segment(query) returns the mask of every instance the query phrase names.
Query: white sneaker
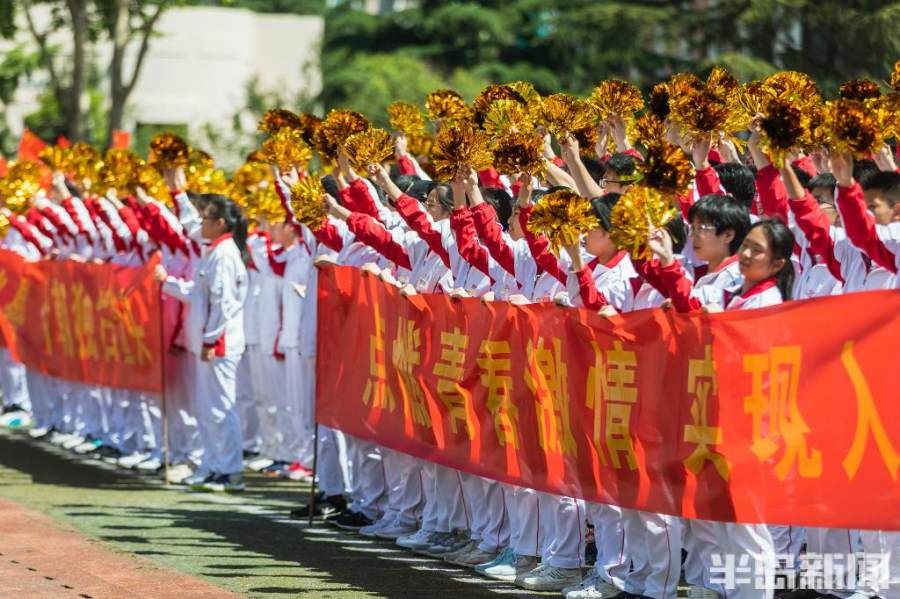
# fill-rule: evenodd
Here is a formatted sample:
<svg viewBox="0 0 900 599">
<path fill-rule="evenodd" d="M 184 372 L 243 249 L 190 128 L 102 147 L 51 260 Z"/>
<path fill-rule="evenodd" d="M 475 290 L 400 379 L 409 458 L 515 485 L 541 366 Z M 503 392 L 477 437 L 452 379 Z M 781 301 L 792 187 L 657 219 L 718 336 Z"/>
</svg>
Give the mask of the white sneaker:
<svg viewBox="0 0 900 599">
<path fill-rule="evenodd" d="M 688 592 L 688 599 L 720 599 L 720 593 L 708 588 L 700 586 L 690 586 Z"/>
<path fill-rule="evenodd" d="M 501 555 L 491 563 L 476 567 L 475 570 L 492 579 L 507 582 L 515 582 L 517 578 L 535 569 L 538 565 L 536 556 L 520 556 L 510 549 L 510 553 L 505 557 Z"/>
<path fill-rule="evenodd" d="M 538 591 L 560 591 L 565 588 L 578 583 L 582 580 L 581 570 L 577 568 L 560 568 L 542 564 L 516 581 L 516 585 L 529 590 Z"/>
<path fill-rule="evenodd" d="M 170 484 L 182 484 L 186 478 L 190 477 L 193 473 L 193 470 L 186 464 L 177 464 L 179 465 L 174 465 L 169 468 L 166 482 Z"/>
<path fill-rule="evenodd" d="M 402 523 L 395 519 L 392 523 L 375 532 L 375 536 L 380 539 L 393 540 L 409 535 L 416 532 L 416 526 Z"/>
<path fill-rule="evenodd" d="M 122 457 L 117 460 L 117 465 L 123 468 L 130 469 L 135 468 L 137 465 L 151 457 L 148 453 L 136 452 Z"/>
<path fill-rule="evenodd" d="M 594 573 L 584 579 L 581 583 L 567 587 L 562 590 L 562 595 L 567 599 L 607 599 L 622 594 L 622 590 L 607 582 L 599 575 Z"/>
<path fill-rule="evenodd" d="M 47 436 L 50 432 L 48 427 L 35 427 L 28 431 L 29 436 L 34 439 L 38 439 Z"/>
<path fill-rule="evenodd" d="M 54 445 L 61 446 L 65 442 L 73 437 L 73 435 L 66 433 L 62 433 L 54 431 L 50 436 L 49 442 Z"/>
<path fill-rule="evenodd" d="M 247 468 L 254 472 L 258 472 L 270 466 L 274 463 L 274 460 L 267 458 L 261 457 L 250 461 L 247 464 Z"/>
<path fill-rule="evenodd" d="M 135 469 L 142 472 L 146 472 L 153 473 L 158 471 L 163 465 L 161 460 L 157 458 L 151 458 L 137 464 Z"/>
<path fill-rule="evenodd" d="M 33 423 L 33 419 L 29 413 L 21 410 L 17 410 L 6 413 L 0 416 L 0 426 L 16 429 L 26 428 Z"/>
<path fill-rule="evenodd" d="M 405 548 L 414 550 L 427 548 L 432 544 L 429 540 L 434 533 L 434 531 L 424 529 L 420 529 L 412 534 L 400 537 L 396 541 L 396 545 Z"/>
<path fill-rule="evenodd" d="M 446 561 L 452 564 L 470 568 L 474 568 L 480 565 L 489 563 L 497 557 L 499 553 L 493 552 L 486 552 L 481 550 L 476 546 L 470 551 L 463 553 L 458 553 L 454 558 L 445 558 Z"/>
<path fill-rule="evenodd" d="M 74 453 L 81 455 L 86 455 L 93 452 L 97 450 L 101 444 L 100 441 L 94 440 L 88 440 L 73 449 Z"/>
<path fill-rule="evenodd" d="M 393 518 L 390 519 L 382 517 L 371 525 L 364 526 L 357 531 L 364 536 L 375 538 L 378 531 L 389 526 L 393 522 Z"/>
<path fill-rule="evenodd" d="M 72 435 L 71 437 L 63 442 L 61 446 L 67 450 L 72 450 L 86 441 L 85 437 L 78 435 Z"/>
</svg>

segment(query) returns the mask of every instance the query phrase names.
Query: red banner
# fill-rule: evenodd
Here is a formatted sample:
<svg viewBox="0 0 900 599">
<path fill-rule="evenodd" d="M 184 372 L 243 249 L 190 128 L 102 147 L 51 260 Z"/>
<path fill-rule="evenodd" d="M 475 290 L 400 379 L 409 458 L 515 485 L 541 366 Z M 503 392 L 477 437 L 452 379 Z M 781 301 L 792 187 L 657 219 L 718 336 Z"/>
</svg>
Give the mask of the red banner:
<svg viewBox="0 0 900 599">
<path fill-rule="evenodd" d="M 135 268 L 81 263 L 68 260 L 27 262 L 15 253 L 0 250 L 0 332 L 0 344 L 5 346 L 24 364 L 47 375 L 75 382 L 151 392 L 162 391 L 160 306 L 159 287 L 152 275 L 156 261 L 152 260 L 142 268 Z"/>
<path fill-rule="evenodd" d="M 684 315 L 665 310 L 643 310 L 609 320 L 587 311 L 542 304 L 520 307 L 433 295 L 405 298 L 395 289 L 352 268 L 338 267 L 319 271 L 317 422 L 418 457 L 489 478 L 569 496 L 646 511 L 725 521 L 900 530 L 900 406 L 897 379 L 892 375 L 900 332 L 900 292 L 855 293 L 744 312 Z"/>
</svg>

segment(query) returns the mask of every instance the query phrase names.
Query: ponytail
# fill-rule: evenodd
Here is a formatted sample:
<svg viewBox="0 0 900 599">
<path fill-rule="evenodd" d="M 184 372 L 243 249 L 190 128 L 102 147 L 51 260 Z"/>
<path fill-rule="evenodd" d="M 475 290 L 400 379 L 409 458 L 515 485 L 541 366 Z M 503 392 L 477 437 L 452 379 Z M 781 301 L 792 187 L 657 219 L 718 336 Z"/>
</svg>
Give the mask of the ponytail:
<svg viewBox="0 0 900 599">
<path fill-rule="evenodd" d="M 784 265 L 775 275 L 776 283 L 784 302 L 792 299 L 795 272 L 791 259 L 794 250 L 795 240 L 790 230 L 782 221 L 775 219 L 770 219 L 759 221 L 750 227 L 750 230 L 757 228 L 762 229 L 769 243 L 773 260 L 784 259 Z"/>
</svg>

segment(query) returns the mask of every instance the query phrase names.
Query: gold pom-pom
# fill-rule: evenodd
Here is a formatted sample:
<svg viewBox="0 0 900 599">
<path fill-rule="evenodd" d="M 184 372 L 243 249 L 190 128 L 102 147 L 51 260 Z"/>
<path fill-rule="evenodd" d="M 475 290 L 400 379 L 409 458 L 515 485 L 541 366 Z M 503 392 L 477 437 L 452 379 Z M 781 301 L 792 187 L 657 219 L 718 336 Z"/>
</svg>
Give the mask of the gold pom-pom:
<svg viewBox="0 0 900 599">
<path fill-rule="evenodd" d="M 137 177 L 137 171 L 139 164 L 139 158 L 129 150 L 112 148 L 106 152 L 99 174 L 99 181 L 103 187 L 102 191 L 113 189 L 120 191 L 128 191 Z"/>
<path fill-rule="evenodd" d="M 432 150 L 434 143 L 434 137 L 427 133 L 425 134 L 411 136 L 407 138 L 407 148 L 409 152 L 416 156 L 423 157 L 429 156 Z"/>
<path fill-rule="evenodd" d="M 303 171 L 312 157 L 312 152 L 304 141 L 302 133 L 299 129 L 289 128 L 281 128 L 263 143 L 261 150 L 266 162 L 274 164 L 283 171 L 289 171 L 293 166 Z"/>
<path fill-rule="evenodd" d="M 307 113 L 302 113 L 298 116 L 300 124 L 300 129 L 302 133 L 304 141 L 311 148 L 315 147 L 315 143 L 314 141 L 316 132 L 320 127 L 322 123 L 322 119 L 314 115 Z"/>
<path fill-rule="evenodd" d="M 542 98 L 537 107 L 536 124 L 544 125 L 550 133 L 559 139 L 565 134 L 588 127 L 592 124 L 591 112 L 587 103 L 570 95 L 559 93 Z"/>
<path fill-rule="evenodd" d="M 825 125 L 830 134 L 832 149 L 839 152 L 850 152 L 858 159 L 865 157 L 869 154 L 878 152 L 884 143 L 883 138 L 876 115 L 861 102 L 854 100 L 839 99 L 826 104 L 825 113 Z"/>
<path fill-rule="evenodd" d="M 664 226 L 677 216 L 678 210 L 657 190 L 641 185 L 636 185 L 629 188 L 616 203 L 611 212 L 611 238 L 617 247 L 627 250 L 635 258 L 652 259 L 652 253 L 646 244 L 650 231 Z"/>
<path fill-rule="evenodd" d="M 892 89 L 896 92 L 900 93 L 900 60 L 897 60 L 894 65 L 889 84 Z"/>
<path fill-rule="evenodd" d="M 394 151 L 393 139 L 388 131 L 378 128 L 373 128 L 354 134 L 347 138 L 344 147 L 350 162 L 354 169 L 365 174 L 368 165 L 375 163 L 379 164 L 391 157 Z"/>
<path fill-rule="evenodd" d="M 491 84 L 479 93 L 473 101 L 473 120 L 479 127 L 483 125 L 488 112 L 494 103 L 501 100 L 511 100 L 524 106 L 528 103 L 523 96 L 522 96 L 509 85 Z"/>
<path fill-rule="evenodd" d="M 641 174 L 641 184 L 654 189 L 669 196 L 682 195 L 688 192 L 694 179 L 694 169 L 691 162 L 681 149 L 663 141 L 658 141 L 647 146 L 647 154 L 643 161 L 637 163 L 638 170 Z"/>
<path fill-rule="evenodd" d="M 808 105 L 821 103 L 821 95 L 815 82 L 812 78 L 804 73 L 793 71 L 782 71 L 772 75 L 765 80 L 764 84 L 772 96 L 788 101 L 801 108 Z"/>
<path fill-rule="evenodd" d="M 32 198 L 41 188 L 40 182 L 41 174 L 39 165 L 29 161 L 16 161 L 9 163 L 6 175 L 0 181 L 0 200 L 4 206 L 13 212 L 19 214 L 23 213 L 29 208 Z"/>
<path fill-rule="evenodd" d="M 137 168 L 136 173 L 136 178 L 132 182 L 131 188 L 139 186 L 149 195 L 156 199 L 166 201 L 169 197 L 168 188 L 164 179 L 158 170 L 153 166 L 147 163 L 141 162 Z"/>
<path fill-rule="evenodd" d="M 460 94 L 452 90 L 446 89 L 440 89 L 428 94 L 425 101 L 426 108 L 429 118 L 434 121 L 439 120 L 455 120 L 467 118 L 470 114 L 469 109 L 465 101 Z"/>
<path fill-rule="evenodd" d="M 302 129 L 302 124 L 299 116 L 289 110 L 281 108 L 275 108 L 267 111 L 263 116 L 258 125 L 258 130 L 266 133 L 273 134 L 284 128 L 295 129 Z"/>
<path fill-rule="evenodd" d="M 575 138 L 579 145 L 579 153 L 582 157 L 595 159 L 599 158 L 596 153 L 596 145 L 599 140 L 599 133 L 597 128 L 593 125 L 589 125 L 569 132 Z"/>
<path fill-rule="evenodd" d="M 545 169 L 543 157 L 543 140 L 538 133 L 511 132 L 497 141 L 493 151 L 493 166 L 502 173 L 510 175 L 524 173 L 539 177 L 543 176 Z"/>
<path fill-rule="evenodd" d="M 79 142 L 70 147 L 67 152 L 68 156 L 69 168 L 75 181 L 80 185 L 84 185 L 86 180 L 89 184 L 99 180 L 99 175 L 102 164 L 101 155 L 95 148 L 83 142 Z"/>
<path fill-rule="evenodd" d="M 870 102 L 870 107 L 874 111 L 884 138 L 884 139 L 895 138 L 900 138 L 900 92 L 894 92 L 884 95 L 876 100 Z"/>
<path fill-rule="evenodd" d="M 740 84 L 736 78 L 726 69 L 720 66 L 716 66 L 711 71 L 707 78 L 706 85 L 709 90 L 722 98 L 726 98 L 738 92 L 740 88 Z"/>
<path fill-rule="evenodd" d="M 881 89 L 877 83 L 868 79 L 853 79 L 845 82 L 840 86 L 839 94 L 841 98 L 864 102 L 871 99 L 875 99 L 881 97 Z"/>
<path fill-rule="evenodd" d="M 457 174 L 460 168 L 466 166 L 478 171 L 488 168 L 492 165 L 492 156 L 488 147 L 488 141 L 486 135 L 479 131 L 468 121 L 460 121 L 449 127 L 442 128 L 435 141 L 431 157 L 438 178 L 447 181 L 452 180 Z"/>
<path fill-rule="evenodd" d="M 332 159 L 336 158 L 338 151 L 343 145 L 347 138 L 355 133 L 364 131 L 370 127 L 368 120 L 358 112 L 340 109 L 335 109 L 330 111 L 314 135 L 314 141 L 317 151 L 327 158 Z"/>
<path fill-rule="evenodd" d="M 188 165 L 185 170 L 187 181 L 187 189 L 197 193 L 213 193 L 227 195 L 230 190 L 230 184 L 224 172 L 220 169 L 216 169 L 213 158 L 207 153 L 201 150 L 192 148 L 189 153 Z"/>
<path fill-rule="evenodd" d="M 408 137 L 422 135 L 426 133 L 426 125 L 424 117 L 418 107 L 413 104 L 404 102 L 394 102 L 387 107 L 391 127 L 395 130 L 403 132 Z"/>
<path fill-rule="evenodd" d="M 253 161 L 248 161 L 236 169 L 232 176 L 231 182 L 234 191 L 237 196 L 244 198 L 253 195 L 256 189 L 270 178 L 271 172 L 269 168 L 265 163 Z"/>
<path fill-rule="evenodd" d="M 657 83 L 652 89 L 649 96 L 648 107 L 649 112 L 655 116 L 660 120 L 664 121 L 669 115 L 670 110 L 669 103 L 670 97 L 668 83 Z"/>
<path fill-rule="evenodd" d="M 484 131 L 493 139 L 504 136 L 514 131 L 525 131 L 533 128 L 529 112 L 526 106 L 516 100 L 502 99 L 493 103 L 487 112 L 483 124 Z"/>
<path fill-rule="evenodd" d="M 803 116 L 800 109 L 787 101 L 775 98 L 769 101 L 764 110 L 764 114 L 760 121 L 761 133 L 760 144 L 774 166 L 781 168 L 784 164 L 785 158 L 792 150 L 800 145 L 804 130 Z"/>
<path fill-rule="evenodd" d="M 758 114 L 763 113 L 767 104 L 774 96 L 772 90 L 768 88 L 763 80 L 756 80 L 743 85 L 737 93 L 738 101 L 741 107 L 750 118 L 754 117 Z"/>
<path fill-rule="evenodd" d="M 4 214 L 0 213 L 0 237 L 5 237 L 8 231 L 11 224 L 9 218 Z"/>
<path fill-rule="evenodd" d="M 69 162 L 70 154 L 67 149 L 54 145 L 46 147 L 40 151 L 38 156 L 42 162 L 53 171 L 67 171 L 69 167 Z"/>
<path fill-rule="evenodd" d="M 666 137 L 666 126 L 663 120 L 657 116 L 655 112 L 649 111 L 634 121 L 633 125 L 629 129 L 630 137 L 645 147 L 662 143 Z"/>
<path fill-rule="evenodd" d="M 175 134 L 169 133 L 162 133 L 157 135 L 150 141 L 149 148 L 148 161 L 151 165 L 161 169 L 184 167 L 188 165 L 189 148 L 185 141 Z"/>
<path fill-rule="evenodd" d="M 509 84 L 510 87 L 521 95 L 525 100 L 529 104 L 540 99 L 540 95 L 532 83 L 525 81 L 516 81 Z"/>
<path fill-rule="evenodd" d="M 301 179 L 291 187 L 291 195 L 290 204 L 295 219 L 312 230 L 320 229 L 327 216 L 328 210 L 325 200 L 326 193 L 320 179 L 316 176 L 308 176 Z"/>
<path fill-rule="evenodd" d="M 530 228 L 536 233 L 545 235 L 553 247 L 558 249 L 562 247 L 575 245 L 579 243 L 581 235 L 599 227 L 600 223 L 589 201 L 571 190 L 557 190 L 542 196 L 533 209 L 529 222 Z"/>
<path fill-rule="evenodd" d="M 632 117 L 634 112 L 641 110 L 644 106 L 643 97 L 639 89 L 630 83 L 617 79 L 610 79 L 601 82 L 595 87 L 588 101 L 595 112 L 598 120 L 603 121 L 607 120 L 614 116 L 619 116 L 627 120 Z"/>
<path fill-rule="evenodd" d="M 704 89 L 670 98 L 670 118 L 677 122 L 683 132 L 692 138 L 708 137 L 713 133 L 722 130 L 728 117 L 728 110 L 724 101 L 710 90 Z"/>
</svg>

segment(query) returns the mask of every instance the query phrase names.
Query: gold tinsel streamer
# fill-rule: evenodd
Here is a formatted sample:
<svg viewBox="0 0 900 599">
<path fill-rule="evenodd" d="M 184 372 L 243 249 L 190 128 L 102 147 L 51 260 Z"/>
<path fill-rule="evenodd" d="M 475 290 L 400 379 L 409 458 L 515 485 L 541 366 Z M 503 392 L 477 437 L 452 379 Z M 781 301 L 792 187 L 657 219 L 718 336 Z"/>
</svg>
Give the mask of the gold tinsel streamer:
<svg viewBox="0 0 900 599">
<path fill-rule="evenodd" d="M 316 230 L 321 227 L 328 214 L 328 209 L 325 200 L 326 192 L 318 176 L 308 176 L 301 179 L 291 187 L 290 206 L 296 220 L 312 230 Z"/>
<path fill-rule="evenodd" d="M 692 163 L 678 147 L 661 140 L 648 146 L 646 156 L 643 161 L 638 161 L 637 166 L 638 170 L 641 175 L 641 185 L 650 187 L 668 196 L 687 194 L 694 179 L 694 169 Z"/>
<path fill-rule="evenodd" d="M 618 79 L 609 79 L 601 82 L 595 87 L 588 101 L 595 113 L 598 121 L 605 121 L 614 116 L 619 116 L 626 120 L 632 119 L 634 113 L 645 107 L 643 97 L 639 89 L 628 82 Z"/>
<path fill-rule="evenodd" d="M 514 131 L 526 131 L 534 128 L 530 113 L 526 106 L 517 101 L 508 99 L 502 99 L 493 103 L 486 113 L 482 127 L 492 140 L 506 135 Z"/>
<path fill-rule="evenodd" d="M 880 128 L 885 139 L 896 138 L 900 138 L 900 92 L 893 92 L 885 95 L 878 99 L 870 102 L 870 107 L 874 112 L 879 123 Z"/>
<path fill-rule="evenodd" d="M 502 173 L 510 175 L 524 172 L 533 176 L 542 177 L 545 171 L 545 166 L 543 158 L 543 140 L 538 133 L 512 132 L 498 140 L 493 150 L 493 166 Z"/>
<path fill-rule="evenodd" d="M 458 120 L 468 118 L 470 111 L 464 99 L 457 92 L 447 89 L 440 89 L 430 93 L 426 97 L 425 104 L 429 119 L 434 121 L 441 120 Z"/>
<path fill-rule="evenodd" d="M 747 128 L 751 118 L 743 107 L 744 91 L 734 77 L 722 67 L 715 67 L 705 82 L 683 75 L 670 81 L 669 94 L 670 118 L 678 124 L 684 134 L 693 139 L 712 138 L 719 132 L 723 132 L 739 150 L 743 147 L 743 141 L 734 134 Z"/>
<path fill-rule="evenodd" d="M 141 162 L 137 168 L 136 177 L 131 186 L 133 188 L 139 186 L 153 198 L 166 202 L 169 200 L 170 196 L 165 180 L 157 169 L 153 166 L 147 163 Z"/>
<path fill-rule="evenodd" d="M 418 136 L 422 135 L 426 133 L 426 125 L 425 120 L 421 112 L 417 106 L 413 104 L 405 102 L 393 102 L 387 108 L 390 124 L 394 130 L 403 132 L 407 137 Z"/>
<path fill-rule="evenodd" d="M 391 157 L 394 152 L 393 139 L 388 131 L 378 128 L 371 128 L 365 131 L 351 135 L 345 142 L 344 147 L 353 168 L 360 172 L 365 173 L 369 165 L 374 163 L 379 164 Z"/>
<path fill-rule="evenodd" d="M 79 186 L 84 185 L 86 180 L 88 182 L 87 186 L 98 181 L 100 177 L 100 170 L 102 166 L 102 159 L 100 154 L 94 147 L 82 142 L 78 142 L 68 149 L 68 157 L 69 167 L 74 179 Z"/>
<path fill-rule="evenodd" d="M 445 181 L 450 181 L 455 177 L 461 167 L 467 166 L 477 171 L 489 168 L 492 164 L 492 156 L 488 146 L 487 137 L 481 132 L 476 130 L 469 121 L 460 121 L 452 127 L 446 127 L 442 128 L 435 141 L 431 157 L 438 179 Z"/>
<path fill-rule="evenodd" d="M 542 196 L 533 209 L 529 222 L 531 229 L 536 233 L 545 235 L 554 248 L 577 245 L 580 240 L 581 235 L 599 227 L 600 224 L 588 200 L 570 190 L 557 190 Z"/>
<path fill-rule="evenodd" d="M 805 130 L 803 115 L 800 109 L 787 101 L 776 98 L 769 101 L 764 110 L 764 114 L 760 121 L 761 130 L 760 145 L 774 166 L 778 168 L 783 167 L 787 156 L 793 149 L 801 145 Z"/>
<path fill-rule="evenodd" d="M 893 68 L 889 83 L 890 87 L 896 92 L 900 93 L 900 60 L 897 60 L 894 65 Z"/>
<path fill-rule="evenodd" d="M 537 124 L 545 126 L 550 133 L 560 140 L 564 134 L 590 126 L 592 121 L 590 109 L 586 102 L 567 94 L 554 94 L 543 98 L 535 107 L 536 111 L 535 118 Z"/>
<path fill-rule="evenodd" d="M 670 111 L 669 104 L 669 91 L 667 83 L 658 83 L 651 90 L 648 101 L 648 112 L 661 120 L 665 120 L 668 116 Z"/>
<path fill-rule="evenodd" d="M 840 98 L 855 100 L 862 102 L 872 99 L 877 99 L 882 95 L 879 85 L 874 81 L 867 79 L 852 79 L 845 82 L 840 86 L 839 92 Z"/>
<path fill-rule="evenodd" d="M 29 208 L 33 197 L 41 188 L 40 182 L 41 176 L 39 164 L 28 161 L 17 161 L 9 163 L 6 176 L 0 179 L 0 199 L 5 207 L 17 214 L 22 214 Z"/>
<path fill-rule="evenodd" d="M 599 139 L 599 134 L 597 128 L 592 125 L 573 130 L 571 134 L 577 141 L 579 145 L 579 152 L 582 157 L 589 158 L 597 160 L 596 145 Z"/>
<path fill-rule="evenodd" d="M 516 81 L 509 84 L 510 87 L 521 95 L 525 100 L 529 104 L 540 99 L 540 95 L 532 83 L 525 81 Z"/>
<path fill-rule="evenodd" d="M 329 159 L 335 159 L 339 149 L 350 135 L 366 130 L 370 127 L 368 120 L 358 112 L 340 109 L 335 109 L 330 111 L 314 135 L 315 148 L 320 154 Z"/>
<path fill-rule="evenodd" d="M 616 203 L 611 212 L 611 228 L 610 237 L 617 247 L 628 250 L 633 258 L 652 259 L 652 252 L 647 246 L 647 239 L 651 230 L 662 227 L 675 218 L 679 212 L 664 195 L 657 190 L 641 185 L 636 185 L 629 188 Z"/>
<path fill-rule="evenodd" d="M 209 154 L 201 150 L 192 148 L 189 154 L 189 162 L 185 172 L 187 180 L 187 189 L 197 193 L 211 193 L 228 195 L 230 191 L 230 184 L 223 170 L 215 168 L 214 160 Z"/>
<path fill-rule="evenodd" d="M 842 99 L 828 102 L 825 107 L 825 127 L 829 131 L 831 139 L 831 149 L 837 152 L 851 152 L 856 159 L 864 158 L 869 154 L 878 152 L 884 143 L 884 139 L 875 112 L 861 102 L 854 100 Z"/>
<path fill-rule="evenodd" d="M 298 116 L 300 123 L 300 129 L 302 132 L 304 141 L 309 147 L 314 148 L 316 143 L 314 141 L 316 132 L 321 127 L 322 119 L 314 115 L 307 113 L 302 113 Z"/>
<path fill-rule="evenodd" d="M 821 95 L 814 80 L 804 73 L 793 71 L 781 71 L 770 76 L 763 82 L 768 93 L 773 97 L 789 101 L 803 110 L 805 106 L 822 104 Z"/>
<path fill-rule="evenodd" d="M 185 167 L 188 165 L 189 148 L 185 141 L 175 134 L 169 133 L 162 133 L 155 136 L 149 143 L 148 163 L 162 170 L 163 169 Z"/>
<path fill-rule="evenodd" d="M 635 120 L 633 124 L 629 129 L 629 135 L 635 142 L 647 147 L 664 142 L 666 138 L 666 127 L 664 121 L 658 117 L 656 113 L 649 111 Z"/>
<path fill-rule="evenodd" d="M 230 195 L 233 200 L 242 206 L 248 218 L 255 219 L 264 218 L 268 219 L 268 215 L 273 212 L 269 205 L 272 201 L 271 194 L 265 192 L 266 188 L 273 193 L 271 177 L 271 171 L 266 163 L 255 161 L 248 161 L 236 169 L 232 176 L 230 184 Z"/>
<path fill-rule="evenodd" d="M 516 91 L 510 85 L 491 84 L 479 93 L 473 101 L 473 117 L 474 121 L 479 127 L 483 125 L 488 112 L 494 103 L 501 100 L 510 100 L 518 103 L 523 106 L 527 105 L 527 101 Z"/>
<path fill-rule="evenodd" d="M 11 224 L 9 218 L 4 214 L 0 214 L 0 237 L 5 237 Z"/>
<path fill-rule="evenodd" d="M 48 146 L 41 150 L 38 156 L 43 163 L 49 168 L 54 171 L 67 171 L 70 166 L 70 154 L 66 149 L 56 145 Z"/>
<path fill-rule="evenodd" d="M 136 179 L 139 160 L 131 150 L 114 148 L 107 151 L 102 163 L 99 174 L 99 181 L 102 187 L 101 191 L 104 192 L 110 189 L 114 189 L 120 192 L 127 191 L 131 188 L 132 182 Z"/>
<path fill-rule="evenodd" d="M 408 145 L 407 147 L 409 152 L 416 156 L 423 157 L 429 156 L 432 150 L 434 143 L 434 137 L 427 133 L 425 134 L 411 136 L 407 138 Z"/>
<path fill-rule="evenodd" d="M 303 171 L 312 158 L 312 152 L 304 141 L 302 133 L 299 129 L 291 128 L 282 128 L 275 133 L 262 144 L 261 154 L 265 157 L 265 161 L 276 166 L 283 171 L 289 171 L 293 166 Z"/>
<path fill-rule="evenodd" d="M 291 111 L 283 108 L 275 108 L 267 111 L 263 116 L 258 124 L 258 130 L 265 133 L 274 134 L 284 128 L 295 129 L 303 129 L 300 117 Z"/>
</svg>

